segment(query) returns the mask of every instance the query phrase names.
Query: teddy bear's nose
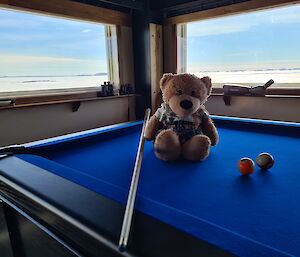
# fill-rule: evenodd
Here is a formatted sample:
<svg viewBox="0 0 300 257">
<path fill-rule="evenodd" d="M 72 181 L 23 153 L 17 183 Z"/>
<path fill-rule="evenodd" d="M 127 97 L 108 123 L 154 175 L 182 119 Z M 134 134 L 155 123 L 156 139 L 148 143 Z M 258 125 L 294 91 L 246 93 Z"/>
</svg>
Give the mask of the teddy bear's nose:
<svg viewBox="0 0 300 257">
<path fill-rule="evenodd" d="M 192 102 L 187 100 L 184 100 L 180 102 L 180 106 L 184 109 L 189 109 L 193 106 Z"/>
</svg>

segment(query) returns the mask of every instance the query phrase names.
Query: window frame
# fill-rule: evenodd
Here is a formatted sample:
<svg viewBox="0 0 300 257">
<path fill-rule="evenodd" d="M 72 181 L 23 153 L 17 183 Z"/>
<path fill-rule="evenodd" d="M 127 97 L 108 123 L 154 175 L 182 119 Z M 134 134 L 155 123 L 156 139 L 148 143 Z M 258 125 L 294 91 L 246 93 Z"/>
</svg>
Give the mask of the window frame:
<svg viewBox="0 0 300 257">
<path fill-rule="evenodd" d="M 168 67 L 173 67 L 173 69 L 168 71 L 174 73 L 185 72 L 187 64 L 186 59 L 186 42 L 186 27 L 187 23 L 192 22 L 230 16 L 237 14 L 242 14 L 279 7 L 290 6 L 294 4 L 299 4 L 300 0 L 272 0 L 268 1 L 260 0 L 251 0 L 249 1 L 220 7 L 176 16 L 165 19 L 164 27 L 165 31 L 174 31 L 168 35 L 168 43 L 172 42 L 175 47 L 172 52 L 167 53 L 168 58 L 163 59 Z M 267 89 L 267 95 L 290 96 L 300 96 L 300 87 L 291 87 L 287 88 L 279 87 Z M 213 95 L 223 95 L 223 89 L 213 87 L 212 92 Z M 169 55 L 175 56 L 176 64 L 170 64 L 168 60 L 172 60 Z"/>
<path fill-rule="evenodd" d="M 23 11 L 38 15 L 46 15 L 52 17 L 71 19 L 77 21 L 86 21 L 105 25 L 105 34 L 108 74 L 108 80 L 118 87 L 121 80 L 120 75 L 120 68 L 118 46 L 118 28 L 121 26 L 126 26 L 130 27 L 131 23 L 131 19 L 130 15 L 122 12 L 75 2 L 64 0 L 38 1 L 33 0 L 19 1 L 14 1 L 0 0 L 0 8 L 15 11 Z M 41 96 L 48 96 L 52 98 L 56 96 L 59 98 L 63 95 L 68 96 L 81 94 L 83 97 L 91 95 L 97 95 L 96 92 L 99 91 L 100 87 L 91 87 L 81 88 L 75 87 L 73 88 L 61 89 L 31 90 L 6 92 L 0 93 L 0 101 L 7 99 L 28 98 L 28 100 Z"/>
</svg>

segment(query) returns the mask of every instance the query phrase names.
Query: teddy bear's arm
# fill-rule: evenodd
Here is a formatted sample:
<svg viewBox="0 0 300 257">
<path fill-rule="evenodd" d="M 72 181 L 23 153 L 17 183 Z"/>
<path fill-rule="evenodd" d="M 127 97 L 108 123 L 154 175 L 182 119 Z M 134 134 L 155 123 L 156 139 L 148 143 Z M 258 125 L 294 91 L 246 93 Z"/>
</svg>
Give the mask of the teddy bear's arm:
<svg viewBox="0 0 300 257">
<path fill-rule="evenodd" d="M 211 145 L 215 146 L 218 142 L 219 137 L 218 134 L 217 130 L 211 118 L 210 117 L 206 117 L 202 122 L 202 130 L 205 135 L 209 137 L 211 141 Z"/>
<path fill-rule="evenodd" d="M 156 133 L 158 129 L 159 125 L 159 123 L 160 123 L 158 118 L 154 115 L 150 118 L 150 119 L 146 127 L 145 134 L 145 138 L 148 140 L 153 140 Z"/>
</svg>

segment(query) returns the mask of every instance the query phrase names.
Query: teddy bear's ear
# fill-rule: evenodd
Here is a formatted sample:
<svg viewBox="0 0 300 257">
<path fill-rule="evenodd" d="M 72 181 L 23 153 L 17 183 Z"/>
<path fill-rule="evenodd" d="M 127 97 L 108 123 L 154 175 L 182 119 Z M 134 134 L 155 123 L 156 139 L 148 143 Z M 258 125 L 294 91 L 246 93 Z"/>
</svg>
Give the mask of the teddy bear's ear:
<svg viewBox="0 0 300 257">
<path fill-rule="evenodd" d="M 168 82 L 174 75 L 171 73 L 165 73 L 161 79 L 160 82 L 160 86 L 161 90 L 163 89 L 167 81 Z"/>
<path fill-rule="evenodd" d="M 208 91 L 207 95 L 208 93 L 208 96 L 211 92 L 212 87 L 211 78 L 207 76 L 201 78 L 202 82 L 204 82 L 205 85 Z"/>
</svg>

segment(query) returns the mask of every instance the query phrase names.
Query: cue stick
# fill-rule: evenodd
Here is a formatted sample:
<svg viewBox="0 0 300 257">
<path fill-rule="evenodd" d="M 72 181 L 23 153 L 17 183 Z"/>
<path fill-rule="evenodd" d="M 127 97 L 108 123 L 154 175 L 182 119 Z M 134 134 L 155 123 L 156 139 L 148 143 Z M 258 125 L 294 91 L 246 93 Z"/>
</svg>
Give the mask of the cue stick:
<svg viewBox="0 0 300 257">
<path fill-rule="evenodd" d="M 142 163 L 143 152 L 145 140 L 145 132 L 146 126 L 149 120 L 151 110 L 148 108 L 145 112 L 144 120 L 141 134 L 137 153 L 133 172 L 132 177 L 130 188 L 127 201 L 126 206 L 125 212 L 123 220 L 122 228 L 120 236 L 119 245 L 119 249 L 121 252 L 125 251 L 128 241 L 132 218 L 134 205 L 135 201 L 137 188 L 141 165 Z"/>
</svg>

